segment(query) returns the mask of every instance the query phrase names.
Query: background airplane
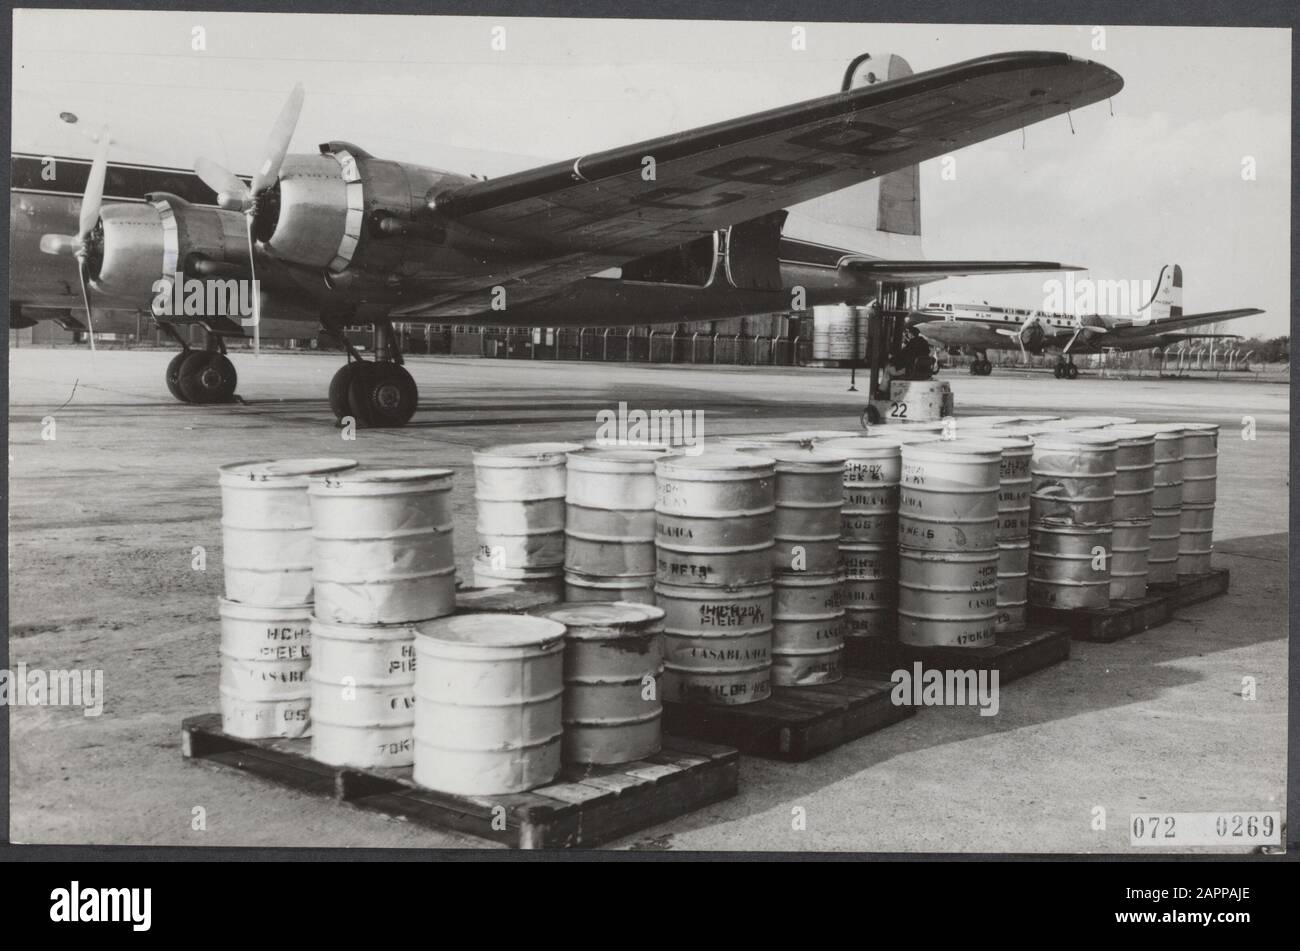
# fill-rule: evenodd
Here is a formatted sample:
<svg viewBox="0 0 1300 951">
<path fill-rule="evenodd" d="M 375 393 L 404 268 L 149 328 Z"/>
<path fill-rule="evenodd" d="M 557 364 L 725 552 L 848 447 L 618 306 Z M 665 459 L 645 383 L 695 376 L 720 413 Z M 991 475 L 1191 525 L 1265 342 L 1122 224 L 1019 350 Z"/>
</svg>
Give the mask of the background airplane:
<svg viewBox="0 0 1300 951">
<path fill-rule="evenodd" d="M 770 313 L 834 303 L 864 304 L 946 276 L 1063 269 L 1052 261 L 930 261 L 811 240 L 825 218 L 806 206 L 861 183 L 879 179 L 877 232 L 892 237 L 920 234 L 915 185 L 918 162 L 1115 95 L 1123 80 L 1104 66 L 1057 53 L 998 54 L 914 75 L 900 57 L 858 57 L 837 94 L 485 181 L 424 166 L 385 161 L 346 141 L 327 142 L 314 154 L 287 154 L 303 96 L 296 88 L 273 126 L 256 173 L 250 180 L 199 159 L 194 170 L 108 164 L 110 133 L 97 134 L 95 159 L 15 152 L 11 321 L 72 316 L 80 304 L 89 322 L 102 309 L 134 313 L 150 309 L 158 279 L 253 280 L 262 286 L 254 304 L 260 333 L 310 323 L 337 335 L 349 358 L 330 385 L 330 407 L 364 425 L 401 425 L 413 415 L 418 395 L 394 342 L 391 319 L 544 326 L 637 324 Z M 157 320 L 183 347 L 166 372 L 168 387 L 182 401 L 213 402 L 229 399 L 237 382 L 223 339 L 246 335 L 239 321 L 218 313 L 189 318 L 208 331 L 205 349 L 192 352 L 176 329 L 179 317 Z M 374 325 L 374 360 L 366 361 L 341 338 L 341 327 L 359 323 Z M 46 175 L 51 159 L 62 168 L 52 179 Z"/>
<path fill-rule="evenodd" d="M 1182 332 L 1188 328 L 1265 313 L 1257 308 L 1243 308 L 1184 315 L 1182 304 L 1183 277 L 1180 265 L 1174 264 L 1161 267 L 1152 296 L 1133 317 L 1055 313 L 1038 310 L 991 306 L 987 302 L 971 303 L 935 300 L 917 312 L 908 315 L 908 321 L 933 345 L 975 353 L 978 359 L 970 366 L 974 375 L 988 375 L 993 368 L 987 357 L 987 350 L 1019 350 L 1023 355 L 1057 351 L 1061 356 L 1054 372 L 1057 378 L 1076 379 L 1078 372 L 1071 359 L 1074 353 L 1097 353 L 1108 349 L 1128 351 L 1163 347 L 1192 338 L 1237 338 L 1232 334 Z"/>
</svg>

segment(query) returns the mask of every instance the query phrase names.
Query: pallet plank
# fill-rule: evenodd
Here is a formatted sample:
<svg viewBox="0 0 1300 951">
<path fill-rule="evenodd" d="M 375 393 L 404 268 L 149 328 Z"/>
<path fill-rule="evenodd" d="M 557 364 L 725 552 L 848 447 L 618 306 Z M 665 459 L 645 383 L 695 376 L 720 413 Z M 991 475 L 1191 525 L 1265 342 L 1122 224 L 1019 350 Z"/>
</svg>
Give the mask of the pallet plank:
<svg viewBox="0 0 1300 951">
<path fill-rule="evenodd" d="M 884 670 L 911 669 L 918 661 L 924 668 L 990 670 L 998 670 L 1000 683 L 1004 684 L 1069 658 L 1070 633 L 1060 628 L 1031 628 L 1024 631 L 999 634 L 995 645 L 976 647 L 921 647 L 904 644 L 892 637 L 852 638 L 846 642 L 845 664 L 851 668 L 873 668 L 878 672 Z"/>
<path fill-rule="evenodd" d="M 1219 569 L 1200 575 L 1181 575 L 1175 583 L 1150 585 L 1146 596 L 1140 599 L 1112 601 L 1107 608 L 1062 610 L 1030 605 L 1028 612 L 1031 623 L 1067 628 L 1075 639 L 1107 643 L 1137 634 L 1166 623 L 1177 609 L 1221 595 L 1228 590 L 1229 574 L 1227 570 Z"/>
</svg>

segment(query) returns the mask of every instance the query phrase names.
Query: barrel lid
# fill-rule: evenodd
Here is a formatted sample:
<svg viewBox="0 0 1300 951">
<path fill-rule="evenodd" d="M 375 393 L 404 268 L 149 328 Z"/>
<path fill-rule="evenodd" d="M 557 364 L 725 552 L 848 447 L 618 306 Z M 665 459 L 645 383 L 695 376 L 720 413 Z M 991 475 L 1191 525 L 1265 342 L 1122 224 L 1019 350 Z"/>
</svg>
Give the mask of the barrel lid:
<svg viewBox="0 0 1300 951">
<path fill-rule="evenodd" d="M 836 430 L 808 430 L 804 431 L 796 431 L 783 434 L 784 438 L 799 442 L 824 442 L 830 440 L 844 438 L 854 438 L 864 434 L 860 431 Z"/>
<path fill-rule="evenodd" d="M 611 636 L 640 636 L 653 632 L 652 628 L 667 615 L 663 609 L 649 604 L 620 601 L 601 602 L 593 601 L 545 605 L 527 611 L 529 615 L 557 622 L 567 627 L 566 637 L 574 639 L 607 639 Z"/>
<path fill-rule="evenodd" d="M 903 453 L 910 456 L 919 454 L 943 456 L 954 455 L 969 455 L 992 454 L 1001 457 L 1002 445 L 995 440 L 975 437 L 950 440 L 939 440 L 931 442 L 903 446 Z"/>
<path fill-rule="evenodd" d="M 975 415 L 973 416 L 962 416 L 952 417 L 959 427 L 973 425 L 986 426 L 990 427 L 1015 423 L 1021 421 L 1024 417 L 1001 415 Z"/>
<path fill-rule="evenodd" d="M 1103 450 L 1117 447 L 1117 438 L 1114 434 L 1100 431 L 1086 430 L 1078 431 L 1051 432 L 1042 434 L 1036 439 L 1036 448 L 1063 448 L 1088 446 Z"/>
<path fill-rule="evenodd" d="M 1157 437 L 1163 435 L 1167 437 L 1175 434 L 1180 435 L 1188 428 L 1188 424 L 1182 423 L 1151 423 L 1149 424 L 1143 424 L 1144 428 L 1150 429 L 1157 434 Z"/>
<path fill-rule="evenodd" d="M 545 644 L 564 637 L 565 626 L 557 622 L 524 614 L 490 613 L 452 615 L 451 616 L 417 623 L 413 626 L 419 635 L 438 642 L 493 648 L 521 647 Z"/>
<path fill-rule="evenodd" d="M 312 476 L 334 473 L 353 468 L 358 465 L 356 460 L 340 458 L 323 457 L 319 458 L 296 458 L 276 460 L 250 461 L 229 464 L 218 467 L 222 478 L 259 482 L 304 480 Z"/>
<path fill-rule="evenodd" d="M 918 429 L 898 424 L 873 427 L 866 438 L 876 440 L 885 441 L 897 446 L 938 441 L 942 438 L 944 426 L 931 429 Z"/>
<path fill-rule="evenodd" d="M 1102 434 L 1113 437 L 1120 442 L 1142 441 L 1144 442 L 1153 440 L 1156 435 L 1156 428 L 1145 425 L 1128 425 L 1124 426 L 1109 426 L 1097 431 Z"/>
<path fill-rule="evenodd" d="M 897 456 L 900 443 L 887 439 L 879 438 L 873 434 L 872 435 L 833 440 L 820 444 L 816 449 L 821 452 L 830 453 L 850 459 L 859 458 L 875 458 L 885 456 Z"/>
<path fill-rule="evenodd" d="M 749 454 L 757 453 L 776 461 L 778 471 L 834 471 L 843 467 L 846 456 L 825 449 L 820 446 L 810 448 L 794 448 L 742 447 L 740 451 Z"/>
<path fill-rule="evenodd" d="M 364 467 L 328 474 L 313 485 L 313 490 L 320 486 L 331 486 L 345 484 L 364 484 L 368 483 L 387 484 L 415 483 L 449 478 L 454 474 L 451 469 L 432 468 Z"/>
<path fill-rule="evenodd" d="M 651 465 L 664 457 L 664 452 L 670 448 L 665 446 L 662 451 L 633 448 L 588 448 L 572 454 L 569 458 L 568 466 L 577 469 L 583 469 L 589 467 L 602 468 L 604 464 L 628 464 L 647 463 Z"/>
<path fill-rule="evenodd" d="M 657 471 L 663 473 L 673 471 L 700 471 L 761 470 L 773 468 L 775 460 L 769 456 L 748 452 L 736 452 L 720 451 L 705 453 L 695 456 L 675 456 L 659 459 L 656 464 Z"/>
<path fill-rule="evenodd" d="M 1112 426 L 1132 425 L 1137 422 L 1136 418 L 1117 416 L 1080 416 L 1076 417 L 1068 417 L 1057 422 L 1064 427 L 1067 423 L 1070 427 L 1091 429 Z"/>
<path fill-rule="evenodd" d="M 547 460 L 553 456 L 563 456 L 571 452 L 577 452 L 585 449 L 581 444 L 569 442 L 534 442 L 494 446 L 478 450 L 473 453 L 475 459 L 522 459 Z"/>
<path fill-rule="evenodd" d="M 1034 424 L 1057 421 L 1061 417 L 1048 414 L 1030 414 L 1028 415 L 1019 415 L 1014 418 L 1015 422 L 1025 424 Z"/>
<path fill-rule="evenodd" d="M 663 442 L 635 440 L 616 440 L 612 441 L 599 438 L 594 438 L 583 441 L 583 452 L 574 454 L 589 457 L 594 453 L 609 451 L 623 451 L 648 452 L 658 456 L 664 453 L 674 451 L 676 447 L 667 442 Z"/>
<path fill-rule="evenodd" d="M 786 433 L 741 433 L 721 435 L 714 437 L 717 442 L 724 443 L 744 442 L 753 441 L 781 444 L 786 443 L 797 444 L 803 440 Z"/>
<path fill-rule="evenodd" d="M 1219 424 L 1207 422 L 1187 422 L 1185 423 L 1171 423 L 1166 425 L 1186 431 L 1211 432 L 1216 432 L 1220 429 Z"/>
</svg>

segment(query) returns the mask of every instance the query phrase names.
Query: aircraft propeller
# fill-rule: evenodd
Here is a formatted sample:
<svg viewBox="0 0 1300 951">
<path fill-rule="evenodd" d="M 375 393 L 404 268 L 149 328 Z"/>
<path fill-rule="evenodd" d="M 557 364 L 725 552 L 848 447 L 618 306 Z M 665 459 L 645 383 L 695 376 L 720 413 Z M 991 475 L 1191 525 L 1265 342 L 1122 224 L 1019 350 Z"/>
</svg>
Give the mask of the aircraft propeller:
<svg viewBox="0 0 1300 951">
<path fill-rule="evenodd" d="M 286 155 L 301 112 L 305 94 L 301 83 L 296 83 L 289 95 L 267 138 L 264 150 L 264 159 L 253 178 L 251 187 L 217 163 L 202 157 L 195 161 L 195 171 L 201 180 L 217 193 L 219 206 L 226 209 L 242 211 L 246 217 L 246 230 L 251 277 L 254 283 L 253 305 L 254 331 L 253 339 L 255 355 L 260 353 L 260 295 L 257 291 L 254 249 L 254 225 L 259 201 L 265 192 L 277 183 L 281 166 Z"/>
<path fill-rule="evenodd" d="M 105 185 L 110 139 L 108 128 L 105 124 L 98 134 L 98 143 L 81 203 L 78 233 L 74 236 L 49 234 L 41 236 L 40 249 L 45 253 L 56 255 L 72 255 L 77 259 L 80 285 L 87 314 L 88 334 L 92 352 L 96 350 L 89 290 L 90 279 L 88 262 L 95 230 L 98 223 Z"/>
</svg>

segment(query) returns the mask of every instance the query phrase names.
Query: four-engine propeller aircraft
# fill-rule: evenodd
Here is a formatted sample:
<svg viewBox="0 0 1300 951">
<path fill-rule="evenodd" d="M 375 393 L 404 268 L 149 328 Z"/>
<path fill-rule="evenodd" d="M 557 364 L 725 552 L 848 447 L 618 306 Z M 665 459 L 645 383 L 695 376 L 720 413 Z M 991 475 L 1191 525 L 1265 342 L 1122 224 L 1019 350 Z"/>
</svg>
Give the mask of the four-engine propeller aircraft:
<svg viewBox="0 0 1300 951">
<path fill-rule="evenodd" d="M 1074 379 L 1079 375 L 1071 356 L 1076 353 L 1097 353 L 1106 350 L 1139 350 L 1162 347 L 1189 339 L 1212 338 L 1240 339 L 1236 335 L 1212 333 L 1185 333 L 1184 329 L 1264 313 L 1258 308 L 1243 308 L 1184 315 L 1182 304 L 1183 274 L 1179 264 L 1162 266 L 1152 296 L 1139 310 L 1136 316 L 1072 315 L 1034 310 L 998 307 L 983 303 L 934 302 L 906 318 L 926 339 L 945 348 L 973 351 L 978 359 L 970 367 L 974 375 L 988 375 L 993 368 L 986 355 L 989 349 L 1020 350 L 1023 357 L 1055 350 L 1060 356 L 1054 372 L 1057 378 Z"/>
<path fill-rule="evenodd" d="M 194 167 L 206 187 L 179 172 L 189 198 L 173 189 L 150 188 L 131 201 L 104 201 L 109 133 L 102 133 L 75 218 L 67 205 L 40 205 L 39 187 L 28 196 L 26 219 L 14 211 L 14 315 L 83 304 L 90 325 L 99 308 L 150 311 L 159 280 L 257 281 L 253 321 L 264 335 L 290 321 L 317 323 L 341 341 L 348 358 L 329 386 L 330 405 L 339 418 L 351 415 L 362 425 L 403 425 L 416 409 L 417 392 L 395 343 L 391 319 L 543 326 L 628 325 L 773 313 L 825 304 L 857 304 L 946 276 L 1064 269 L 1055 262 L 924 261 L 794 238 L 784 228 L 791 208 L 880 177 L 880 208 L 900 203 L 885 181 L 916 178 L 917 163 L 1111 97 L 1123 87 L 1122 78 L 1104 66 L 1056 52 L 1016 52 L 989 56 L 913 75 L 899 56 L 855 59 L 836 94 L 488 180 L 378 158 L 347 141 L 326 142 L 315 155 L 288 153 L 303 95 L 296 87 L 267 138 L 264 160 L 248 180 L 202 158 Z M 237 378 L 222 340 L 247 333 L 239 320 L 213 313 L 154 318 L 183 348 L 167 369 L 168 387 L 181 400 L 212 403 L 232 396 Z M 43 225 L 45 261 L 76 270 L 33 291 L 18 261 L 21 239 Z M 365 360 L 342 338 L 341 327 L 360 323 L 374 326 L 374 360 Z M 190 319 L 208 331 L 205 350 L 191 351 L 175 328 Z M 915 204 L 899 213 L 920 220 Z"/>
</svg>

